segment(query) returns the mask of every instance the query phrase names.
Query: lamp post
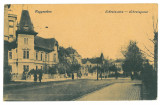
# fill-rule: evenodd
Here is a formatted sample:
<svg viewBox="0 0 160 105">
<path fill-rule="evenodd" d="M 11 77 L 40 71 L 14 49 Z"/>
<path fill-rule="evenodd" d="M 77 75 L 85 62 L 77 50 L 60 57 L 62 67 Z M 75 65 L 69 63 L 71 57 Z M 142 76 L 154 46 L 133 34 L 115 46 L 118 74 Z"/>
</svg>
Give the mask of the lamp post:
<svg viewBox="0 0 160 105">
<path fill-rule="evenodd" d="M 98 62 L 97 64 L 97 81 L 98 79 Z"/>
<path fill-rule="evenodd" d="M 104 62 L 104 57 L 102 52 L 99 60 L 101 65 L 101 81 L 102 79 L 102 69 Z"/>
<path fill-rule="evenodd" d="M 98 72 L 99 72 L 98 68 L 100 68 L 100 65 L 101 67 L 101 69 L 104 62 L 104 57 L 102 52 L 99 58 L 97 58 L 97 80 L 98 80 Z M 101 81 L 102 79 L 102 70 L 101 71 Z M 98 64 L 100 64 L 99 66 Z"/>
</svg>

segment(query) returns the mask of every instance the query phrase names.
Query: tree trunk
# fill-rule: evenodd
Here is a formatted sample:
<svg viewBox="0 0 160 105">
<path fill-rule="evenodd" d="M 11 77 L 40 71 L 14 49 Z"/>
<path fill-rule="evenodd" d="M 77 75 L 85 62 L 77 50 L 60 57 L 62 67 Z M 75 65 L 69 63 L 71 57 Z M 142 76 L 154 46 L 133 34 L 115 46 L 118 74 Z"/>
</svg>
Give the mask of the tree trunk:
<svg viewBox="0 0 160 105">
<path fill-rule="evenodd" d="M 109 75 L 109 71 L 107 71 L 107 79 Z"/>
<path fill-rule="evenodd" d="M 101 72 L 101 81 L 102 79 L 102 70 Z"/>
<path fill-rule="evenodd" d="M 104 78 L 106 78 L 106 70 L 104 68 Z"/>
<path fill-rule="evenodd" d="M 98 79 L 98 67 L 97 69 L 97 81 Z"/>
</svg>

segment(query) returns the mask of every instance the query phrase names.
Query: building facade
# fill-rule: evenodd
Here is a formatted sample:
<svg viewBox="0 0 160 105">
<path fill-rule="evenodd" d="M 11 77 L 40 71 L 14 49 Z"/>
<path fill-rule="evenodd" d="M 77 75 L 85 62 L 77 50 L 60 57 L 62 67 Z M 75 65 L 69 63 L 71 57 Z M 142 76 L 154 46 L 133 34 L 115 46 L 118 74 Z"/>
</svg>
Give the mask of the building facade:
<svg viewBox="0 0 160 105">
<path fill-rule="evenodd" d="M 9 34 L 10 39 L 7 40 L 10 42 L 8 54 L 8 62 L 11 67 L 12 71 L 11 73 L 14 74 L 23 74 L 25 70 L 26 71 L 28 72 L 33 69 L 35 70 L 39 70 L 39 69 L 43 70 L 47 70 L 48 67 L 52 67 L 59 63 L 58 56 L 58 43 L 55 38 L 46 39 L 38 36 L 38 33 L 34 31 L 34 29 L 28 10 L 22 10 L 21 18 L 19 24 L 17 25 L 17 29 L 15 33 Z M 10 23 L 9 28 L 10 30 L 10 26 L 11 24 L 14 29 L 15 25 L 14 23 Z M 12 19 L 9 19 L 9 23 L 10 21 Z M 12 17 L 14 17 L 13 15 Z M 14 21 L 13 19 L 12 21 Z"/>
<path fill-rule="evenodd" d="M 12 10 L 10 8 L 11 5 L 5 5 L 4 8 L 4 40 L 6 40 L 10 42 L 14 40 L 15 40 L 16 36 L 17 22 L 17 15 L 13 14 L 12 15 Z"/>
</svg>

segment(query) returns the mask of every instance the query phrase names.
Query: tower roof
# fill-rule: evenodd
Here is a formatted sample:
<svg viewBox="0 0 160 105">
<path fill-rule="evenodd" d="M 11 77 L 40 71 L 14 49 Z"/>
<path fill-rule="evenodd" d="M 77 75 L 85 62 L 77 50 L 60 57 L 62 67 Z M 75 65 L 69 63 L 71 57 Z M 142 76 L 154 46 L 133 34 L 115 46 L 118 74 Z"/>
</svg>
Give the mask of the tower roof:
<svg viewBox="0 0 160 105">
<path fill-rule="evenodd" d="M 99 62 L 102 63 L 104 62 L 104 56 L 102 52 L 101 55 L 99 59 Z"/>
<path fill-rule="evenodd" d="M 32 23 L 31 20 L 28 10 L 22 10 L 20 22 L 17 30 L 17 34 L 26 34 L 33 35 L 37 35 L 37 32 L 34 31 L 34 28 Z"/>
<path fill-rule="evenodd" d="M 104 56 L 102 52 L 100 58 L 100 59 L 104 59 Z"/>
</svg>

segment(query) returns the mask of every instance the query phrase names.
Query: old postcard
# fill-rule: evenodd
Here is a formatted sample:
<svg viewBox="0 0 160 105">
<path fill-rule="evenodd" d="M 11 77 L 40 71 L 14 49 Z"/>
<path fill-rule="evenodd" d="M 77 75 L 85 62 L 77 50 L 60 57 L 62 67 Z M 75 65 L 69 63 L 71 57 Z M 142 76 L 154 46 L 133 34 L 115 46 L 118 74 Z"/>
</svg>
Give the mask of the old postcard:
<svg viewBox="0 0 160 105">
<path fill-rule="evenodd" d="M 97 101 L 148 100 L 157 100 L 157 74 L 158 66 L 157 68 L 158 58 L 158 4 L 5 4 L 4 7 L 4 72 L 3 99 L 5 101 Z"/>
</svg>

